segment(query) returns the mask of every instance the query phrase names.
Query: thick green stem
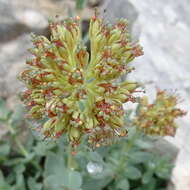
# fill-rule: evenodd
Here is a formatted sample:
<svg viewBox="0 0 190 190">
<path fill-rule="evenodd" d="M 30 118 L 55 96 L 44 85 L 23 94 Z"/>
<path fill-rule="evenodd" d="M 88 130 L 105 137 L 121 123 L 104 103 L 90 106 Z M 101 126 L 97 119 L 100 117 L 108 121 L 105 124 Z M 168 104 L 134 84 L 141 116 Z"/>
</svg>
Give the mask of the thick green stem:
<svg viewBox="0 0 190 190">
<path fill-rule="evenodd" d="M 14 138 L 17 145 L 20 150 L 20 152 L 24 155 L 22 156 L 28 157 L 29 154 L 21 143 L 18 139 L 19 138 L 14 137 L 16 138 Z"/>
<path fill-rule="evenodd" d="M 78 167 L 77 166 L 76 160 L 75 160 L 73 155 L 72 154 L 72 149 L 71 144 L 68 148 L 68 151 L 67 152 L 68 156 L 67 165 L 69 169 L 74 170 Z"/>
</svg>

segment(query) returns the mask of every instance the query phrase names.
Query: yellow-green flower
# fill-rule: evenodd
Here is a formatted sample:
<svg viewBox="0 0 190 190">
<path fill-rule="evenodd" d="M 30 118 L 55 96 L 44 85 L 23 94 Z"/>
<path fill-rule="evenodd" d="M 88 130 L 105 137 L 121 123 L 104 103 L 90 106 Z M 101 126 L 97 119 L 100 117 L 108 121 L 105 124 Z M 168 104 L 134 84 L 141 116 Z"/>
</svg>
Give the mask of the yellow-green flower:
<svg viewBox="0 0 190 190">
<path fill-rule="evenodd" d="M 133 94 L 139 85 L 135 82 L 125 81 L 118 84 L 118 78 L 134 69 L 129 67 L 129 63 L 136 57 L 142 55 L 142 48 L 138 45 L 130 41 L 129 35 L 127 31 L 127 23 L 125 19 L 120 20 L 114 25 L 106 25 L 103 20 L 95 16 L 90 20 L 89 35 L 91 46 L 89 54 L 81 39 L 80 22 L 78 17 L 57 22 L 50 22 L 51 35 L 50 40 L 43 36 L 32 36 L 34 46 L 30 51 L 33 55 L 32 59 L 27 60 L 28 68 L 20 74 L 20 78 L 25 84 L 27 89 L 22 96 L 22 100 L 30 108 L 29 115 L 31 118 L 38 119 L 49 118 L 40 129 L 45 137 L 57 138 L 67 133 L 72 144 L 76 145 L 80 143 L 81 137 L 87 134 L 89 141 L 92 145 L 99 146 L 99 144 L 105 143 L 106 139 L 113 138 L 117 136 L 124 136 L 125 132 L 124 123 L 124 112 L 122 104 L 129 101 L 135 101 Z"/>
<path fill-rule="evenodd" d="M 153 104 L 149 104 L 148 102 L 148 98 L 145 96 L 141 99 L 139 113 L 135 119 L 134 120 L 134 124 L 146 134 L 152 135 L 167 136 L 174 136 L 176 131 L 177 126 L 174 121 L 177 117 L 180 117 L 186 114 L 182 109 L 176 108 L 177 103 L 177 97 L 166 92 L 167 91 L 162 91 L 158 90 L 156 98 Z"/>
</svg>

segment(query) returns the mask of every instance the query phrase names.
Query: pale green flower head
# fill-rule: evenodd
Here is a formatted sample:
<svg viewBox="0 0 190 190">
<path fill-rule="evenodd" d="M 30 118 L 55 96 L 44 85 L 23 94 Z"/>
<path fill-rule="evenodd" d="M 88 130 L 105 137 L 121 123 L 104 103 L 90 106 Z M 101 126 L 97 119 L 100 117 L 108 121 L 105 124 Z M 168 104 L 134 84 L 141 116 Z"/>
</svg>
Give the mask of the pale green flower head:
<svg viewBox="0 0 190 190">
<path fill-rule="evenodd" d="M 127 21 L 124 19 L 119 20 L 116 24 L 112 25 L 105 24 L 103 20 L 95 16 L 90 20 L 89 37 L 91 46 L 89 53 L 83 43 L 81 36 L 80 22 L 79 17 L 69 19 L 50 23 L 51 36 L 49 40 L 43 36 L 37 36 L 33 35 L 33 42 L 34 46 L 30 51 L 33 55 L 32 59 L 27 60 L 28 68 L 23 71 L 20 75 L 20 79 L 25 83 L 27 90 L 22 94 L 22 99 L 29 109 L 29 117 L 38 120 L 46 118 L 47 120 L 40 129 L 43 135 L 48 138 L 57 138 L 67 133 L 70 141 L 74 146 L 79 144 L 85 134 L 88 138 L 88 142 L 93 146 L 100 146 L 100 144 L 105 144 L 109 141 L 120 136 L 124 136 L 127 132 L 124 126 L 124 112 L 122 104 L 130 101 L 135 102 L 136 100 L 133 94 L 139 86 L 139 83 L 128 81 L 118 83 L 120 77 L 134 70 L 128 64 L 136 57 L 142 55 L 142 48 L 130 40 L 127 28 Z"/>
<path fill-rule="evenodd" d="M 151 105 L 148 101 L 148 99 L 146 96 L 142 97 L 140 104 L 139 110 L 139 114 L 137 116 L 134 120 L 134 124 L 141 130 L 146 134 L 150 135 L 165 136 L 174 136 L 176 132 L 177 126 L 178 125 L 174 122 L 176 118 L 184 116 L 186 112 L 177 107 L 178 101 L 178 97 L 174 94 L 170 94 L 169 92 L 165 91 L 158 90 L 155 100 Z"/>
</svg>

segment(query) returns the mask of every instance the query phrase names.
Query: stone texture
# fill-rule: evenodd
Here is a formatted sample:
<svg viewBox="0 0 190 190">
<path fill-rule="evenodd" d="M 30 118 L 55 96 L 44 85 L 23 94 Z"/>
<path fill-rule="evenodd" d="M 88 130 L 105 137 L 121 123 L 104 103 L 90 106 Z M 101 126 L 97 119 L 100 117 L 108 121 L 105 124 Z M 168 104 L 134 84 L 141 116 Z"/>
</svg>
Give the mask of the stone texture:
<svg viewBox="0 0 190 190">
<path fill-rule="evenodd" d="M 134 26 L 136 20 L 138 16 L 138 13 L 136 9 L 131 2 L 124 0 L 118 0 L 116 1 L 112 0 L 108 0 L 106 1 L 105 1 L 100 10 L 101 16 L 106 20 L 104 21 L 108 21 L 112 23 L 116 22 L 118 19 L 123 18 L 127 18 L 129 22 L 129 29 L 132 30 Z M 133 33 L 133 37 L 135 37 L 137 38 L 139 33 L 138 29 L 136 28 Z"/>
<path fill-rule="evenodd" d="M 157 1 L 153 0 L 148 0 L 144 1 L 140 0 L 121 0 L 119 1 L 109 0 L 106 5 L 111 9 L 108 13 L 108 18 L 123 17 L 130 18 L 129 12 L 137 12 L 138 14 L 137 20 L 133 23 L 132 30 L 135 31 L 135 37 L 139 36 L 139 40 L 144 49 L 144 55 L 133 62 L 133 64 L 136 68 L 136 71 L 131 74 L 129 78 L 146 84 L 146 90 L 151 99 L 153 100 L 155 96 L 155 87 L 158 87 L 162 89 L 169 89 L 170 92 L 178 94 L 181 98 L 180 107 L 186 110 L 188 110 L 190 106 L 190 84 L 189 80 L 190 64 L 190 56 L 189 52 L 190 46 L 190 29 L 189 25 L 190 21 L 190 1 L 188 0 L 179 1 L 167 0 L 161 0 Z M 189 126 L 190 122 L 189 118 L 190 114 L 177 121 L 180 126 L 175 137 L 175 138 L 166 137 L 166 139 L 180 149 L 176 162 L 176 166 L 173 172 L 172 180 L 175 185 L 176 190 L 190 190 L 190 141 L 188 137 L 190 133 L 190 129 Z M 118 3 L 122 3 L 122 5 L 115 5 Z"/>
</svg>

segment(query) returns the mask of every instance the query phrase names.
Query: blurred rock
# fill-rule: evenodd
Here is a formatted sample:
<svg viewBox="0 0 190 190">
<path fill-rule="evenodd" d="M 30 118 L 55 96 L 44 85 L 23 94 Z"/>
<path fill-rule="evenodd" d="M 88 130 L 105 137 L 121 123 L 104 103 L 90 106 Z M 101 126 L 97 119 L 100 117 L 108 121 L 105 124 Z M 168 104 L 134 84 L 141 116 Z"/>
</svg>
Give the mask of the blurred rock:
<svg viewBox="0 0 190 190">
<path fill-rule="evenodd" d="M 121 18 L 125 18 L 128 19 L 129 25 L 129 30 L 131 31 L 134 26 L 133 25 L 138 17 L 138 13 L 134 5 L 130 2 L 126 0 L 116 0 L 118 1 L 112 0 L 106 0 L 101 7 L 100 11 L 103 18 L 105 18 L 105 20 L 110 22 L 113 23 L 117 21 L 117 20 Z M 137 37 L 139 34 L 138 28 L 136 28 L 136 29 L 132 34 L 134 38 L 138 38 Z"/>
<path fill-rule="evenodd" d="M 190 84 L 189 80 L 190 64 L 190 56 L 189 52 L 190 46 L 190 29 L 189 25 L 190 21 L 190 2 L 187 0 L 180 1 L 166 0 L 168 1 L 162 0 L 158 1 L 150 0 L 143 1 L 139 0 L 129 0 L 135 7 L 139 14 L 136 24 L 141 28 L 140 43 L 144 49 L 144 55 L 133 62 L 136 67 L 136 71 L 131 74 L 131 78 L 144 83 L 148 83 L 147 90 L 150 96 L 154 96 L 153 84 L 149 84 L 152 82 L 158 87 L 162 89 L 169 89 L 171 93 L 175 93 L 182 97 L 180 103 L 180 108 L 187 110 L 190 108 Z M 176 190 L 189 190 L 190 188 L 190 163 L 190 142 L 188 136 L 190 134 L 189 119 L 190 113 L 185 118 L 177 120 L 180 127 L 177 131 L 175 138 L 166 138 L 175 145 L 180 148 L 180 151 L 176 163 L 172 178 Z"/>
<path fill-rule="evenodd" d="M 25 25 L 29 28 L 37 30 L 38 29 L 42 29 L 47 27 L 48 26 L 48 22 L 46 17 L 39 12 L 33 9 L 29 8 L 23 10 L 22 8 L 15 10 L 15 17 L 18 21 L 24 25 Z"/>
<path fill-rule="evenodd" d="M 19 70 L 25 66 L 24 63 L 27 56 L 27 50 L 31 45 L 30 41 L 30 37 L 28 34 L 24 34 L 5 44 L 1 45 L 0 46 L 0 59 L 1 63 L 0 64 L 0 88 L 3 88 L 0 92 L 0 96 L 7 97 L 15 96 L 21 84 L 19 82 L 16 78 L 16 77 L 19 72 Z"/>
<path fill-rule="evenodd" d="M 34 9 L 30 8 L 26 8 L 22 6 L 18 7 L 15 3 L 14 5 L 12 0 L 3 1 L 5 0 L 0 0 L 0 42 L 6 42 L 14 39 L 20 35 L 25 34 L 23 33 L 28 33 L 32 32 L 44 34 L 46 31 L 48 24 L 47 18 L 39 12 Z"/>
<path fill-rule="evenodd" d="M 104 7 L 107 11 L 107 18 L 111 20 L 122 17 L 128 18 L 129 21 L 134 22 L 131 30 L 135 33 L 135 37 L 139 37 L 140 43 L 144 49 L 144 55 L 133 62 L 136 69 L 129 77 L 129 79 L 139 81 L 145 84 L 147 93 L 153 101 L 155 94 L 155 87 L 158 87 L 162 89 L 168 89 L 171 93 L 175 93 L 181 97 L 180 102 L 180 107 L 185 110 L 190 109 L 190 84 L 189 80 L 190 66 L 190 56 L 189 52 L 190 46 L 190 0 L 184 0 L 183 1 L 163 0 L 158 1 L 152 0 L 148 0 L 144 1 L 140 0 L 108 0 Z M 173 172 L 172 180 L 175 185 L 175 190 L 190 190 L 190 142 L 188 137 L 190 133 L 189 123 L 190 123 L 189 117 L 190 113 L 187 116 L 177 121 L 180 127 L 177 131 L 175 138 L 171 138 L 167 137 L 166 139 L 171 142 L 181 150 L 176 161 L 176 166 Z"/>
</svg>

